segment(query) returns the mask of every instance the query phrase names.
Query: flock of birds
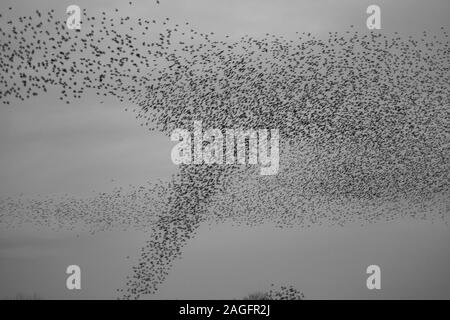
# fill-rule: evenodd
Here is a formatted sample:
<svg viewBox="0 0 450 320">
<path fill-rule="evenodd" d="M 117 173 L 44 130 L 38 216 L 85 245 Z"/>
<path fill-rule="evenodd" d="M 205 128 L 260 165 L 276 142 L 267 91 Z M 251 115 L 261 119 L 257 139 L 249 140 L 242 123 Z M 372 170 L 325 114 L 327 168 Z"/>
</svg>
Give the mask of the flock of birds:
<svg viewBox="0 0 450 320">
<path fill-rule="evenodd" d="M 181 166 L 170 182 L 113 191 L 82 199 L 73 197 L 35 199 L 9 198 L 0 201 L 0 222 L 12 226 L 26 222 L 66 229 L 82 224 L 93 232 L 112 228 L 137 227 L 149 230 L 149 237 L 124 287 L 118 290 L 121 298 L 137 299 L 156 292 L 189 239 L 194 237 L 201 223 L 231 222 L 252 225 L 270 222 L 280 226 L 367 223 L 405 218 L 446 218 L 449 212 L 450 134 L 450 49 L 447 30 L 443 28 L 436 34 L 405 38 L 380 32 L 361 32 L 352 27 L 346 32 L 332 32 L 320 38 L 307 33 L 298 33 L 292 38 L 268 34 L 260 38 L 245 36 L 236 40 L 209 32 L 200 32 L 187 22 L 174 22 L 169 18 L 159 19 L 119 16 L 118 9 L 91 15 L 83 8 L 81 31 L 68 30 L 64 20 L 52 10 L 14 18 L 12 8 L 0 13 L 0 101 L 6 105 L 43 94 L 56 95 L 66 103 L 94 94 L 102 101 L 114 97 L 131 107 L 141 125 L 169 135 L 174 128 L 191 129 L 194 120 L 201 120 L 205 128 L 280 129 L 280 173 L 274 176 L 260 176 L 255 167 L 240 165 Z"/>
<path fill-rule="evenodd" d="M 292 286 L 281 286 L 277 287 L 273 284 L 271 284 L 271 289 L 266 292 L 260 292 L 251 294 L 243 300 L 302 300 L 305 298 L 304 294 Z"/>
</svg>

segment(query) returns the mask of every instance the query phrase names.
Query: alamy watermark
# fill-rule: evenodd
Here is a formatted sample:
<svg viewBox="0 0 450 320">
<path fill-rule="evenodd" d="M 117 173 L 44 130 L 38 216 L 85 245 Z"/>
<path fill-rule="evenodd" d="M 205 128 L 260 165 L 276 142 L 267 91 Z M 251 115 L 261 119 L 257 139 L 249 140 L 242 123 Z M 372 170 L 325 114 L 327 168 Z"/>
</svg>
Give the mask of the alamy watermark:
<svg viewBox="0 0 450 320">
<path fill-rule="evenodd" d="M 175 141 L 179 142 L 172 148 L 171 157 L 174 164 L 184 164 L 188 165 L 193 164 L 223 164 L 227 165 L 238 164 L 246 164 L 255 165 L 259 163 L 261 167 L 260 172 L 261 175 L 273 175 L 278 173 L 279 167 L 279 129 L 260 129 L 256 130 L 248 129 L 208 129 L 203 132 L 202 121 L 194 121 L 193 129 L 192 133 L 185 129 L 175 129 L 171 135 L 171 141 Z"/>
</svg>

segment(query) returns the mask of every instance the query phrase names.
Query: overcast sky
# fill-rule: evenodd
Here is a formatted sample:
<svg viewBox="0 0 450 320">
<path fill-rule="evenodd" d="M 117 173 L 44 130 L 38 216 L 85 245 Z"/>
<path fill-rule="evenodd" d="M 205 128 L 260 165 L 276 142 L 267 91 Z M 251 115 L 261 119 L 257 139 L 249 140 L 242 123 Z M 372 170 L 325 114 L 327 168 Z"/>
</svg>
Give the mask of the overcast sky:
<svg viewBox="0 0 450 320">
<path fill-rule="evenodd" d="M 88 96 L 70 105 L 61 104 L 56 96 L 50 93 L 37 99 L 0 107 L 0 195 L 67 193 L 84 195 L 94 190 L 102 191 L 111 187 L 113 178 L 115 185 L 140 184 L 156 177 L 164 177 L 176 170 L 170 159 L 171 144 L 166 137 L 156 134 L 150 134 L 140 127 L 131 112 L 126 113 L 123 106 L 112 99 L 101 105 L 97 98 Z M 312 32 L 318 35 L 345 29 L 352 25 L 361 30 L 366 30 L 366 8 L 374 1 L 350 0 L 339 1 L 325 0 L 244 0 L 162 0 L 158 7 L 153 0 L 133 1 L 134 5 L 130 7 L 127 1 L 88 0 L 68 1 L 37 0 L 32 2 L 21 0 L 5 0 L 0 5 L 2 11 L 13 5 L 15 15 L 32 14 L 36 9 L 47 10 L 53 9 L 65 20 L 65 8 L 72 3 L 87 9 L 89 15 L 99 14 L 103 10 L 111 11 L 117 7 L 122 15 L 147 18 L 158 17 L 167 17 L 180 22 L 187 21 L 200 30 L 238 37 L 245 35 L 263 36 L 267 32 L 282 35 L 289 35 L 297 32 Z M 398 32 L 416 34 L 424 30 L 435 31 L 441 26 L 449 26 L 450 0 L 421 1 L 417 0 L 376 1 L 381 8 L 383 32 Z"/>
<path fill-rule="evenodd" d="M 365 268 L 368 264 L 377 263 L 387 268 L 386 288 L 381 297 L 450 297 L 450 255 L 448 251 L 449 235 L 448 227 L 428 223 L 407 222 L 388 226 L 377 226 L 367 229 L 316 229 L 278 233 L 270 229 L 245 230 L 228 228 L 205 231 L 189 245 L 182 261 L 177 265 L 160 293 L 160 297 L 218 297 L 237 298 L 260 288 L 261 279 L 286 280 L 297 285 L 308 297 L 319 298 L 379 297 L 365 290 Z M 36 99 L 0 107 L 0 197 L 24 195 L 53 195 L 57 194 L 86 195 L 94 191 L 106 191 L 115 186 L 143 184 L 147 181 L 167 177 L 177 169 L 170 160 L 171 141 L 163 135 L 146 131 L 134 118 L 133 113 L 123 111 L 126 106 L 109 99 L 102 105 L 93 97 L 88 96 L 69 105 L 60 103 L 56 96 L 50 94 Z M 72 3 L 88 9 L 88 14 L 98 14 L 101 10 L 119 8 L 120 14 L 143 18 L 166 17 L 182 22 L 188 21 L 198 29 L 236 38 L 246 35 L 263 36 L 266 32 L 289 36 L 297 32 L 311 32 L 318 35 L 346 29 L 351 25 L 365 31 L 367 5 L 378 4 L 381 8 L 383 32 L 395 32 L 416 35 L 424 30 L 435 32 L 442 26 L 449 26 L 450 0 L 403 0 L 381 1 L 349 0 L 161 0 L 161 5 L 155 6 L 153 0 L 133 1 L 136 5 L 129 8 L 128 1 L 88 0 L 69 1 L 53 0 L 1 0 L 0 12 L 12 5 L 18 15 L 54 8 L 65 20 L 65 8 Z M 123 278 L 128 275 L 130 262 L 124 261 L 125 256 L 138 251 L 146 237 L 143 233 L 89 236 L 74 240 L 72 235 L 44 233 L 36 235 L 28 229 L 22 231 L 3 232 L 0 241 L 0 297 L 20 292 L 36 292 L 48 297 L 114 297 L 114 289 L 123 284 Z M 88 279 L 94 284 L 77 296 L 64 289 L 64 266 L 74 262 L 90 268 Z M 223 261 L 228 261 L 227 269 L 219 269 Z M 262 246 L 270 238 L 272 245 Z"/>
</svg>

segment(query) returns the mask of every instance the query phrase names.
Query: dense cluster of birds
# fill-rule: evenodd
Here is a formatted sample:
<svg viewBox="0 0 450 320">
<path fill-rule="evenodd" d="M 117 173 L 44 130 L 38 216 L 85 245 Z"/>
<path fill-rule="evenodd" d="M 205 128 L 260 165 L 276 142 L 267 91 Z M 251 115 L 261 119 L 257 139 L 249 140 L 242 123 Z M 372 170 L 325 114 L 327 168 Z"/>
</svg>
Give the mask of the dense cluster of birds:
<svg viewBox="0 0 450 320">
<path fill-rule="evenodd" d="M 0 202 L 0 222 L 13 225 L 22 222 L 69 227 L 83 222 L 91 232 L 124 226 L 143 227 L 149 230 L 149 238 L 124 288 L 118 290 L 121 298 L 134 299 L 155 293 L 188 240 L 193 237 L 201 223 L 231 221 L 253 225 L 270 221 L 280 226 L 329 224 L 362 223 L 408 218 L 444 217 L 449 213 L 450 133 L 450 49 L 447 30 L 443 28 L 436 34 L 424 33 L 417 37 L 403 37 L 376 32 L 361 32 L 352 27 L 346 32 L 332 32 L 320 38 L 308 33 L 297 33 L 294 38 L 268 34 L 260 38 L 245 36 L 237 39 L 199 31 L 187 22 L 174 22 L 169 18 L 160 19 L 120 16 L 117 9 L 92 15 L 83 10 L 81 30 L 69 30 L 64 20 L 52 10 L 28 16 L 14 16 L 14 10 L 9 9 L 0 13 L 0 101 L 6 105 L 43 94 L 55 94 L 66 103 L 90 94 L 96 94 L 101 101 L 113 97 L 131 107 L 141 125 L 168 135 L 176 128 L 192 129 L 193 120 L 201 120 L 205 128 L 280 129 L 280 173 L 274 176 L 260 176 L 256 167 L 241 165 L 210 165 L 182 166 L 169 183 L 99 194 L 87 199 L 67 198 L 30 200 L 8 198 Z"/>
<path fill-rule="evenodd" d="M 168 202 L 167 184 L 161 183 L 148 183 L 144 186 L 115 187 L 111 192 L 100 192 L 88 197 L 77 197 L 67 194 L 58 197 L 50 196 L 37 196 L 33 198 L 28 198 L 23 196 L 0 199 L 0 222 L 9 229 L 26 224 L 36 225 L 53 230 L 71 230 L 75 233 L 87 232 L 94 233 L 113 229 L 122 230 L 131 228 L 146 230 L 157 218 L 159 212 L 163 212 Z"/>
<path fill-rule="evenodd" d="M 244 298 L 244 300 L 302 300 L 305 298 L 304 294 L 293 286 L 292 285 L 288 286 L 281 286 L 275 287 L 275 285 L 271 283 L 271 289 L 266 292 L 258 292 L 251 294 Z"/>
<path fill-rule="evenodd" d="M 290 286 L 281 286 L 278 288 L 271 288 L 267 293 L 267 300 L 302 300 L 305 298 L 304 294 L 293 286 L 289 285 Z"/>
</svg>

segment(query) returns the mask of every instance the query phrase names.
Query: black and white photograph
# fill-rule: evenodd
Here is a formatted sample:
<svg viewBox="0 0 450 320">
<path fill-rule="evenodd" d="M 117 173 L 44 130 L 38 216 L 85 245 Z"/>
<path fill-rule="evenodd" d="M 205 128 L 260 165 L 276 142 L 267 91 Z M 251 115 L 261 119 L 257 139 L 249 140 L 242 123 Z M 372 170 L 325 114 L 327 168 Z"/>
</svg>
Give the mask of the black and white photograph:
<svg viewBox="0 0 450 320">
<path fill-rule="evenodd" d="M 339 0 L 0 0 L 0 300 L 148 300 L 205 301 L 199 304 L 181 303 L 172 314 L 226 319 L 228 315 L 271 316 L 271 300 L 401 300 L 450 300 L 450 0 Z M 216 311 L 207 301 L 235 301 Z"/>
</svg>

